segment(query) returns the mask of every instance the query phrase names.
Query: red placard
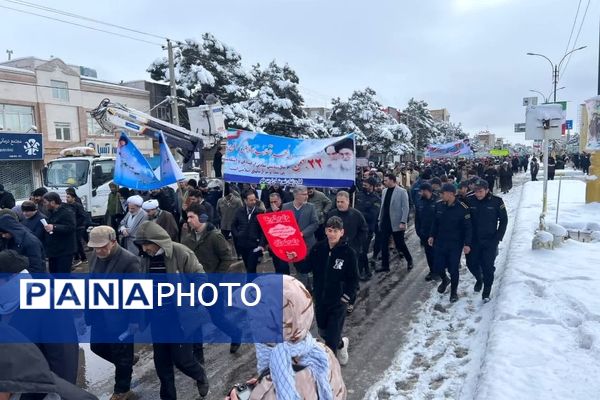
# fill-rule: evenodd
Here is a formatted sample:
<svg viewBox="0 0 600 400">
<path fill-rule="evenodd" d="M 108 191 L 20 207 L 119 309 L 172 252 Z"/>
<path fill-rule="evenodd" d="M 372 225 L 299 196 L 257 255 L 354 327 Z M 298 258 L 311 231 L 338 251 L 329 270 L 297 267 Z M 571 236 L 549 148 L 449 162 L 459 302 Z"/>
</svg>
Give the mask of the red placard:
<svg viewBox="0 0 600 400">
<path fill-rule="evenodd" d="M 292 262 L 302 261 L 307 256 L 307 248 L 296 220 L 292 211 L 289 210 L 256 215 L 270 246 L 270 250 L 279 258 L 285 261 Z M 289 257 L 295 252 L 295 257 L 291 258 Z"/>
</svg>

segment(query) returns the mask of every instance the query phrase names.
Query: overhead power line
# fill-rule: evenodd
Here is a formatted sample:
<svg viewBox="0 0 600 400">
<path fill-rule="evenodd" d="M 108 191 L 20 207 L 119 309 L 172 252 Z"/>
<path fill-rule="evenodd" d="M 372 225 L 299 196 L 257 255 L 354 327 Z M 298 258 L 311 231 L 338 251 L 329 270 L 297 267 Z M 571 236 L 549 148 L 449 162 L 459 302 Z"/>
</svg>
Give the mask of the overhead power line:
<svg viewBox="0 0 600 400">
<path fill-rule="evenodd" d="M 569 51 L 569 47 L 571 43 L 571 41 L 578 17 L 582 0 L 579 0 L 579 1 L 576 13 L 572 26 L 570 34 L 567 45 L 565 50 L 565 54 Z"/>
<path fill-rule="evenodd" d="M 573 43 L 572 50 L 574 50 L 575 49 L 583 26 L 585 21 L 586 17 L 591 1 L 592 0 L 588 0 L 582 19 L 581 23 L 578 30 L 577 34 Z M 572 55 L 571 53 L 568 57 L 559 79 L 564 75 L 569 64 Z"/>
<path fill-rule="evenodd" d="M 108 26 L 116 28 L 134 33 L 140 34 L 159 39 L 167 39 L 166 37 L 130 28 L 112 23 L 99 20 L 81 15 L 49 7 L 34 3 L 29 2 L 22 0 L 3 0 L 10 3 L 11 3 L 33 8 L 66 16 L 91 22 Z"/>
<path fill-rule="evenodd" d="M 14 11 L 22 13 L 36 16 L 76 26 L 87 29 L 105 33 L 112 35 L 137 41 L 153 45 L 162 46 L 161 43 L 154 42 L 115 32 L 93 27 L 86 25 L 53 17 L 46 15 L 40 14 L 25 10 L 15 8 L 3 5 L 0 5 L 0 8 L 8 9 Z"/>
</svg>

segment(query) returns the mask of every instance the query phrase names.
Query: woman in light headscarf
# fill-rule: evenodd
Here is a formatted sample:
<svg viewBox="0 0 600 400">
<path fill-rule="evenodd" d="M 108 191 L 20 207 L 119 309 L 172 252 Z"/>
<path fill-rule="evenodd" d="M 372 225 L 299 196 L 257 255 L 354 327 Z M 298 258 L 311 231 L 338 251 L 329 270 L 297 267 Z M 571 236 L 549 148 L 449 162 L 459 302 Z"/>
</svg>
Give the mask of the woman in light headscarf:
<svg viewBox="0 0 600 400">
<path fill-rule="evenodd" d="M 302 283 L 291 276 L 283 275 L 283 344 L 256 344 L 257 368 L 260 378 L 249 381 L 248 386 L 253 387 L 249 400 L 294 400 L 299 399 L 318 400 L 346 400 L 347 393 L 338 360 L 328 347 L 315 340 L 309 331 L 314 317 L 314 310 L 311 296 Z M 235 400 L 240 399 L 235 388 L 227 399 Z"/>
</svg>

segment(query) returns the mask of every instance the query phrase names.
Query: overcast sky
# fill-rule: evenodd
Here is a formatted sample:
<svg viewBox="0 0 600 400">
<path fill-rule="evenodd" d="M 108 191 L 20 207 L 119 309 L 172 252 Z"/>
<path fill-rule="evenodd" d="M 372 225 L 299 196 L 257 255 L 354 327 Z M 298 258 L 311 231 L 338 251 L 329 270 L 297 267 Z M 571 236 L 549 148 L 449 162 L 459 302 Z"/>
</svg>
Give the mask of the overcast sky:
<svg viewBox="0 0 600 400">
<path fill-rule="evenodd" d="M 199 38 L 203 32 L 209 32 L 241 53 L 245 66 L 271 61 L 287 62 L 297 71 L 307 105 L 322 105 L 331 97 L 347 97 L 355 90 L 369 86 L 376 90 L 382 104 L 402 109 L 411 97 L 427 101 L 431 108 L 448 108 L 453 122 L 461 122 L 469 133 L 487 129 L 514 142 L 524 137 L 513 132 L 513 123 L 525 121 L 522 97 L 534 96 L 530 88 L 550 94 L 552 88 L 550 64 L 542 58 L 526 56 L 526 52 L 543 53 L 555 63 L 564 55 L 579 0 L 368 0 L 328 0 L 148 1 L 138 0 L 93 2 L 89 1 L 28 1 L 176 39 Z M 46 58 L 52 55 L 72 64 L 88 66 L 97 70 L 101 79 L 117 81 L 148 78 L 145 70 L 153 60 L 167 54 L 158 47 L 0 8 L 1 59 L 6 59 L 5 48 L 13 50 L 13 58 L 31 56 Z M 558 92 L 558 99 L 569 101 L 568 118 L 578 121 L 578 104 L 597 93 L 600 0 L 592 0 L 576 46 L 588 45 L 587 49 L 574 53 L 558 84 L 567 88 Z M 578 21 L 573 36 L 574 41 L 588 0 L 582 0 Z M 0 0 L 0 5 L 40 12 Z"/>
</svg>

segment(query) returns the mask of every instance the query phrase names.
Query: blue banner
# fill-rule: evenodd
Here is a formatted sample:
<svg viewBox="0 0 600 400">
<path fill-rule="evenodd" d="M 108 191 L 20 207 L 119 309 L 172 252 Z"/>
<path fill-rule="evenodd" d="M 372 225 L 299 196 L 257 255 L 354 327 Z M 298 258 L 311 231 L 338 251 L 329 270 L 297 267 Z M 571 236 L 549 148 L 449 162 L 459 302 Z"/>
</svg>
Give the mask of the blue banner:
<svg viewBox="0 0 600 400">
<path fill-rule="evenodd" d="M 12 133 L 0 132 L 0 160 L 43 160 L 44 156 L 43 151 L 43 135 L 36 133 Z"/>
<path fill-rule="evenodd" d="M 283 280 L 281 275 L 272 274 L 32 274 L 21 273 L 12 275 L 0 274 L 0 281 L 7 282 L 0 287 L 0 317 L 10 316 L 9 323 L 34 343 L 120 343 L 124 342 L 147 343 L 280 343 L 283 339 Z"/>
<path fill-rule="evenodd" d="M 453 142 L 442 144 L 434 144 L 428 145 L 424 155 L 426 159 L 427 158 L 442 158 L 465 157 L 473 157 L 473 152 L 469 144 L 468 139 Z"/>
<path fill-rule="evenodd" d="M 348 188 L 353 185 L 355 178 L 356 163 L 354 134 L 350 134 L 339 137 L 324 139 L 297 139 L 239 130 L 228 130 L 226 153 L 224 159 L 224 179 L 229 182 L 261 184 L 300 185 L 337 188 Z"/>
<path fill-rule="evenodd" d="M 150 166 L 146 159 L 135 145 L 128 137 L 125 133 L 122 133 L 118 143 L 114 177 L 113 181 L 117 184 L 131 189 L 142 190 L 154 190 L 175 183 L 179 180 L 184 178 L 182 171 L 175 161 L 166 143 L 166 140 L 161 132 L 159 136 L 160 154 L 160 180 L 156 173 Z"/>
</svg>

